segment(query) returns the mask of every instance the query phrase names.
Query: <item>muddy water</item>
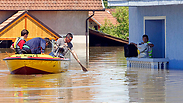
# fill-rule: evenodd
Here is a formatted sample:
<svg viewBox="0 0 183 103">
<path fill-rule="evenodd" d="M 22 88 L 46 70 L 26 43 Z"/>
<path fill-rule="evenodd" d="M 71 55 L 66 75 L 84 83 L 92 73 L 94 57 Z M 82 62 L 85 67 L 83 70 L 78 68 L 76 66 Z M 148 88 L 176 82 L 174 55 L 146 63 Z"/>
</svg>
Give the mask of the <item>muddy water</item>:
<svg viewBox="0 0 183 103">
<path fill-rule="evenodd" d="M 123 47 L 91 47 L 90 50 L 89 63 L 88 67 L 89 72 L 82 72 L 80 66 L 75 62 L 70 62 L 72 63 L 68 71 L 64 73 L 53 74 L 39 75 L 11 75 L 5 63 L 2 59 L 14 53 L 8 49 L 0 49 L 0 102 L 5 103 L 27 103 L 38 102 L 43 103 L 43 102 L 72 103 L 110 103 L 120 103 L 137 102 L 144 103 L 148 102 L 153 103 L 180 103 L 183 99 L 182 97 L 183 93 L 182 87 L 183 83 L 183 71 L 170 70 L 168 71 L 149 69 L 139 69 L 135 68 L 127 69 L 126 65 L 126 61 L 124 57 Z M 5 53 L 7 50 L 8 54 Z M 80 61 L 85 61 L 84 59 Z"/>
</svg>

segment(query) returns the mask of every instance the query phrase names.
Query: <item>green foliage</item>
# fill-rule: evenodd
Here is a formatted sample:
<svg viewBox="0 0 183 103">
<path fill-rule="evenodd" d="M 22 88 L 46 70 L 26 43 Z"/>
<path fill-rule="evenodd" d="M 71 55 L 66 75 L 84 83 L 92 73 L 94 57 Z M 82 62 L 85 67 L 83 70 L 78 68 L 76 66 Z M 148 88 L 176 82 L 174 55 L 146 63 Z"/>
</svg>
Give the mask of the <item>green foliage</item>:
<svg viewBox="0 0 183 103">
<path fill-rule="evenodd" d="M 116 8 L 114 7 L 108 6 L 108 4 L 107 0 L 103 0 L 104 6 L 106 9 L 112 8 Z"/>
<path fill-rule="evenodd" d="M 108 8 L 108 5 L 107 0 L 103 0 L 103 1 L 105 8 Z"/>
<path fill-rule="evenodd" d="M 97 30 L 94 28 L 94 27 L 89 27 L 89 29 Z"/>
<path fill-rule="evenodd" d="M 105 19 L 105 24 L 101 26 L 100 31 L 102 31 L 103 32 L 111 35 L 114 36 L 125 39 L 127 39 L 126 37 L 130 36 L 129 35 L 129 14 L 128 10 L 129 11 L 128 7 L 116 7 L 116 9 L 114 13 L 111 14 L 116 18 L 119 23 L 118 25 L 113 25 L 110 21 L 110 20 Z"/>
</svg>

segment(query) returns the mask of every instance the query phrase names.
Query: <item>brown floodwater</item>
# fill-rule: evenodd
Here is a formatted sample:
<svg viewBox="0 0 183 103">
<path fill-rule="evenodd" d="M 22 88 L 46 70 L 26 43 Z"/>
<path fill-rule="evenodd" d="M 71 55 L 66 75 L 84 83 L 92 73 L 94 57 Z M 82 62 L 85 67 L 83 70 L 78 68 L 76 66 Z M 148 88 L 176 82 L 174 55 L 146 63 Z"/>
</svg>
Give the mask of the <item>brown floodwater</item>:
<svg viewBox="0 0 183 103">
<path fill-rule="evenodd" d="M 127 69 L 126 64 L 126 60 L 124 56 L 124 52 L 123 47 L 90 47 L 89 59 L 88 68 L 89 72 L 83 72 L 79 66 L 76 61 L 71 61 L 71 64 L 69 70 L 63 73 L 40 75 L 42 74 L 34 75 L 14 75 L 10 74 L 8 69 L 5 63 L 2 59 L 14 53 L 8 49 L 0 49 L 0 103 L 28 103 L 37 102 L 42 103 L 46 102 L 69 103 L 126 103 L 130 102 L 137 103 L 137 102 L 144 103 L 148 102 L 151 103 L 179 103 L 183 101 L 182 94 L 183 96 L 182 84 L 183 86 L 183 71 L 173 70 L 142 69 L 132 68 Z M 86 65 L 82 56 L 78 55 L 83 64 Z"/>
</svg>

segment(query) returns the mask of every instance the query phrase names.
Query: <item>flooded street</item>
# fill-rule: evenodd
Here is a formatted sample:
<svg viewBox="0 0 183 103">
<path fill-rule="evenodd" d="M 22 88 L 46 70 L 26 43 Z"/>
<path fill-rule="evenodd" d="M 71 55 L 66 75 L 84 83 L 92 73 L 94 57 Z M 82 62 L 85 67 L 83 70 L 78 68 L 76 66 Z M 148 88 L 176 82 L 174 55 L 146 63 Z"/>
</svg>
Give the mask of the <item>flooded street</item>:
<svg viewBox="0 0 183 103">
<path fill-rule="evenodd" d="M 82 72 L 80 65 L 76 61 L 72 61 L 69 69 L 67 72 L 55 74 L 50 74 L 40 75 L 42 74 L 34 75 L 14 75 L 10 74 L 8 69 L 5 63 L 2 59 L 8 56 L 13 54 L 7 49 L 0 49 L 0 103 L 26 103 L 39 102 L 41 103 L 46 102 L 69 103 L 120 103 L 137 102 L 144 103 L 148 102 L 153 103 L 180 103 L 183 99 L 182 97 L 183 93 L 182 87 L 183 83 L 183 71 L 173 70 L 142 69 L 133 68 L 127 69 L 126 64 L 126 60 L 124 56 L 124 52 L 123 47 L 90 47 L 89 59 L 88 72 Z M 83 59 L 79 57 L 83 64 L 86 64 Z M 9 51 L 7 54 L 5 51 Z"/>
</svg>

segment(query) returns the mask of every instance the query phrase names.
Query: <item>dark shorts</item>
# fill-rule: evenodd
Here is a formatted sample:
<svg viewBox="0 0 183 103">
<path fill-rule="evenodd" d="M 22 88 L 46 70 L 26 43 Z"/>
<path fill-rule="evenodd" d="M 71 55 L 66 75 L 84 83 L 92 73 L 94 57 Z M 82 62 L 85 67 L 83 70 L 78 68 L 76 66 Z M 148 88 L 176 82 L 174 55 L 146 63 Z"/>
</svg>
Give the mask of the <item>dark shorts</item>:
<svg viewBox="0 0 183 103">
<path fill-rule="evenodd" d="M 16 50 L 15 54 L 22 54 L 22 50 L 20 49 L 14 49 Z"/>
<path fill-rule="evenodd" d="M 23 52 L 22 50 L 23 54 L 32 54 L 31 51 L 32 50 L 26 47 L 23 47 Z"/>
</svg>

